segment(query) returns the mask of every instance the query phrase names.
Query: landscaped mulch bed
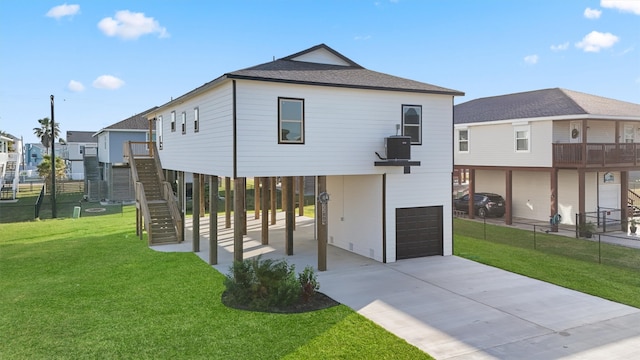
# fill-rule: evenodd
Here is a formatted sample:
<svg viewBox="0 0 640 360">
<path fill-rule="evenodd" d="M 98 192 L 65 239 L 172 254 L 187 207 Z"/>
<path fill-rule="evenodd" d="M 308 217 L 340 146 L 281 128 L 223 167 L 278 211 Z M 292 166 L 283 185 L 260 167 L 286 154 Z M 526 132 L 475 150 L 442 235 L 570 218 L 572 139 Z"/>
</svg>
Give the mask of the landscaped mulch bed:
<svg viewBox="0 0 640 360">
<path fill-rule="evenodd" d="M 257 311 L 275 313 L 300 313 L 314 311 L 328 308 L 339 305 L 340 303 L 321 292 L 316 292 L 314 296 L 306 302 L 300 301 L 284 308 L 276 307 L 263 310 L 257 310 L 249 308 L 246 304 L 233 303 L 229 299 L 226 292 L 222 296 L 222 303 L 228 307 L 242 310 Z"/>
</svg>

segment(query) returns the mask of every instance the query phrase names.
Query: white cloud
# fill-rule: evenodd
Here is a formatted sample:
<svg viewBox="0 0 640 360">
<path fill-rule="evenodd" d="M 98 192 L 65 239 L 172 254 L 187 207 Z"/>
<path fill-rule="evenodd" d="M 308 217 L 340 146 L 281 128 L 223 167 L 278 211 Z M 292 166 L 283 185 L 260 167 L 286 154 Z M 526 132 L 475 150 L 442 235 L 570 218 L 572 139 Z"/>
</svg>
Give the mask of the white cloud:
<svg viewBox="0 0 640 360">
<path fill-rule="evenodd" d="M 125 39 L 136 39 L 143 35 L 157 33 L 160 38 L 169 37 L 169 33 L 152 17 L 145 17 L 144 13 L 136 13 L 126 10 L 116 12 L 115 18 L 107 17 L 101 20 L 98 24 L 98 28 L 107 36 L 116 36 Z"/>
<path fill-rule="evenodd" d="M 582 49 L 586 52 L 598 52 L 602 49 L 612 47 L 615 43 L 619 41 L 618 37 L 610 33 L 604 33 L 593 31 L 588 34 L 579 42 L 575 44 L 576 47 Z"/>
<path fill-rule="evenodd" d="M 111 75 L 101 75 L 93 81 L 92 85 L 96 88 L 101 89 L 105 89 L 114 90 L 119 88 L 125 84 L 124 81 Z"/>
<path fill-rule="evenodd" d="M 620 10 L 622 12 L 630 12 L 640 16 L 640 1 L 634 0 L 601 0 L 600 5 L 605 8 L 612 8 Z"/>
<path fill-rule="evenodd" d="M 566 43 L 555 45 L 551 45 L 551 47 L 550 47 L 552 51 L 562 51 L 567 50 L 569 46 L 569 42 L 564 42 Z"/>
<path fill-rule="evenodd" d="M 358 41 L 361 40 L 368 40 L 372 38 L 372 36 L 371 35 L 368 35 L 364 36 L 356 36 L 355 35 L 354 40 Z"/>
<path fill-rule="evenodd" d="M 602 11 L 596 9 L 586 8 L 584 12 L 584 17 L 590 19 L 596 19 L 600 18 Z"/>
<path fill-rule="evenodd" d="M 80 6 L 76 4 L 70 5 L 66 4 L 56 6 L 52 8 L 47 12 L 46 16 L 58 19 L 65 16 L 72 16 L 78 13 L 80 9 Z"/>
<path fill-rule="evenodd" d="M 530 64 L 537 64 L 538 60 L 539 60 L 539 56 L 537 55 L 527 55 L 529 56 L 525 56 L 524 59 L 525 63 Z"/>
<path fill-rule="evenodd" d="M 73 92 L 80 92 L 84 91 L 85 87 L 84 86 L 81 82 L 73 80 L 70 80 L 67 86 L 68 90 L 69 90 Z"/>
</svg>

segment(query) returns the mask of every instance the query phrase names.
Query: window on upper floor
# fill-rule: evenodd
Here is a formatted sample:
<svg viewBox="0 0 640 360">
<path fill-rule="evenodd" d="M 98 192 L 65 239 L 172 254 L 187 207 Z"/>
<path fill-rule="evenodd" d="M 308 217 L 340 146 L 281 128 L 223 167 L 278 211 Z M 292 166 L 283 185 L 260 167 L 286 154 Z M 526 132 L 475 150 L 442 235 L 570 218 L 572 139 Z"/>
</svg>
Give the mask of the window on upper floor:
<svg viewBox="0 0 640 360">
<path fill-rule="evenodd" d="M 458 151 L 461 152 L 469 152 L 469 130 L 467 129 L 460 129 L 458 132 Z"/>
<path fill-rule="evenodd" d="M 514 126 L 514 132 L 515 152 L 530 152 L 530 125 L 522 125 L 520 126 Z"/>
<path fill-rule="evenodd" d="M 402 105 L 402 135 L 411 137 L 411 145 L 421 145 L 422 123 L 422 107 L 419 105 Z"/>
<path fill-rule="evenodd" d="M 186 134 L 186 113 L 184 110 L 181 114 L 181 128 L 182 134 Z"/>
<path fill-rule="evenodd" d="M 199 132 L 199 109 L 200 108 L 196 107 L 194 109 L 194 132 Z"/>
<path fill-rule="evenodd" d="M 279 143 L 282 144 L 304 144 L 304 99 L 282 98 L 278 98 L 279 105 L 278 108 L 278 115 L 279 119 L 278 123 Z"/>
<path fill-rule="evenodd" d="M 176 130 L 176 116 L 175 111 L 172 111 L 171 114 L 171 132 L 175 132 Z"/>
<path fill-rule="evenodd" d="M 161 151 L 163 147 L 163 118 L 161 115 L 157 117 L 156 126 L 156 131 L 158 135 L 158 147 Z"/>
</svg>

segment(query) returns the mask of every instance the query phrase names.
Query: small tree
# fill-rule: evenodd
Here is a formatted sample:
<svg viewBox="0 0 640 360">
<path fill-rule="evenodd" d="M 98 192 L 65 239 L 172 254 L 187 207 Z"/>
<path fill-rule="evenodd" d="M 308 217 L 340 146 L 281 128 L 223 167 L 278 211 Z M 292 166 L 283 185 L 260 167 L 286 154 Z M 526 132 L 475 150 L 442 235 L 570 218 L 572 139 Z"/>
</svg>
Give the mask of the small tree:
<svg viewBox="0 0 640 360">
<path fill-rule="evenodd" d="M 49 155 L 44 155 L 43 160 L 37 167 L 38 174 L 43 178 L 48 189 L 51 189 L 51 156 Z M 56 157 L 56 179 L 64 179 L 66 172 L 66 166 L 64 161 L 61 157 Z"/>
<path fill-rule="evenodd" d="M 33 129 L 36 136 L 40 139 L 42 144 L 46 149 L 48 154 L 52 143 L 55 143 L 55 141 L 60 135 L 59 123 L 54 123 L 54 131 L 52 135 L 51 130 L 51 122 L 49 118 L 45 117 L 46 118 L 39 119 L 38 122 L 40 126 Z"/>
</svg>

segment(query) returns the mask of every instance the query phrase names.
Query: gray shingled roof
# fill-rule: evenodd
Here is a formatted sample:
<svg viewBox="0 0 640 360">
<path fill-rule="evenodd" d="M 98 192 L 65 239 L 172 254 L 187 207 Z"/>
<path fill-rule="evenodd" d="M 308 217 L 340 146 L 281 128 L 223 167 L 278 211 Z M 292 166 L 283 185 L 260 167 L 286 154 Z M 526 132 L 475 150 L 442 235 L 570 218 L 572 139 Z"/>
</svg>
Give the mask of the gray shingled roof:
<svg viewBox="0 0 640 360">
<path fill-rule="evenodd" d="M 512 94 L 476 99 L 454 106 L 454 123 L 458 124 L 544 117 L 554 117 L 574 115 L 585 115 L 631 117 L 640 118 L 640 104 L 631 103 L 578 92 L 559 88 L 553 88 Z"/>
<path fill-rule="evenodd" d="M 324 44 L 320 44 L 313 47 L 271 62 L 227 73 L 205 84 L 162 105 L 163 107 L 175 102 L 180 102 L 228 79 L 241 79 L 322 86 L 341 87 L 364 89 L 443 94 L 458 96 L 463 96 L 464 92 L 385 74 L 365 69 L 356 63 Z M 319 49 L 325 49 L 346 62 L 351 66 L 331 65 L 292 60 L 297 57 Z"/>
<path fill-rule="evenodd" d="M 157 108 L 156 106 L 145 111 L 118 122 L 106 127 L 99 131 L 100 132 L 107 130 L 149 130 L 149 121 L 144 115 L 149 112 Z M 155 128 L 155 121 L 153 125 Z"/>
<path fill-rule="evenodd" d="M 65 139 L 67 143 L 73 142 L 78 143 L 90 143 L 95 142 L 98 140 L 92 136 L 96 133 L 95 132 L 87 131 L 67 131 L 66 134 L 66 139 Z"/>
<path fill-rule="evenodd" d="M 367 89 L 416 92 L 444 94 L 462 96 L 463 92 L 403 78 L 368 70 L 362 67 L 323 44 L 321 44 L 307 50 L 270 62 L 225 74 L 227 78 L 293 83 L 299 84 Z M 330 65 L 291 60 L 300 55 L 313 51 L 319 48 L 324 48 L 351 64 L 351 66 Z"/>
</svg>

